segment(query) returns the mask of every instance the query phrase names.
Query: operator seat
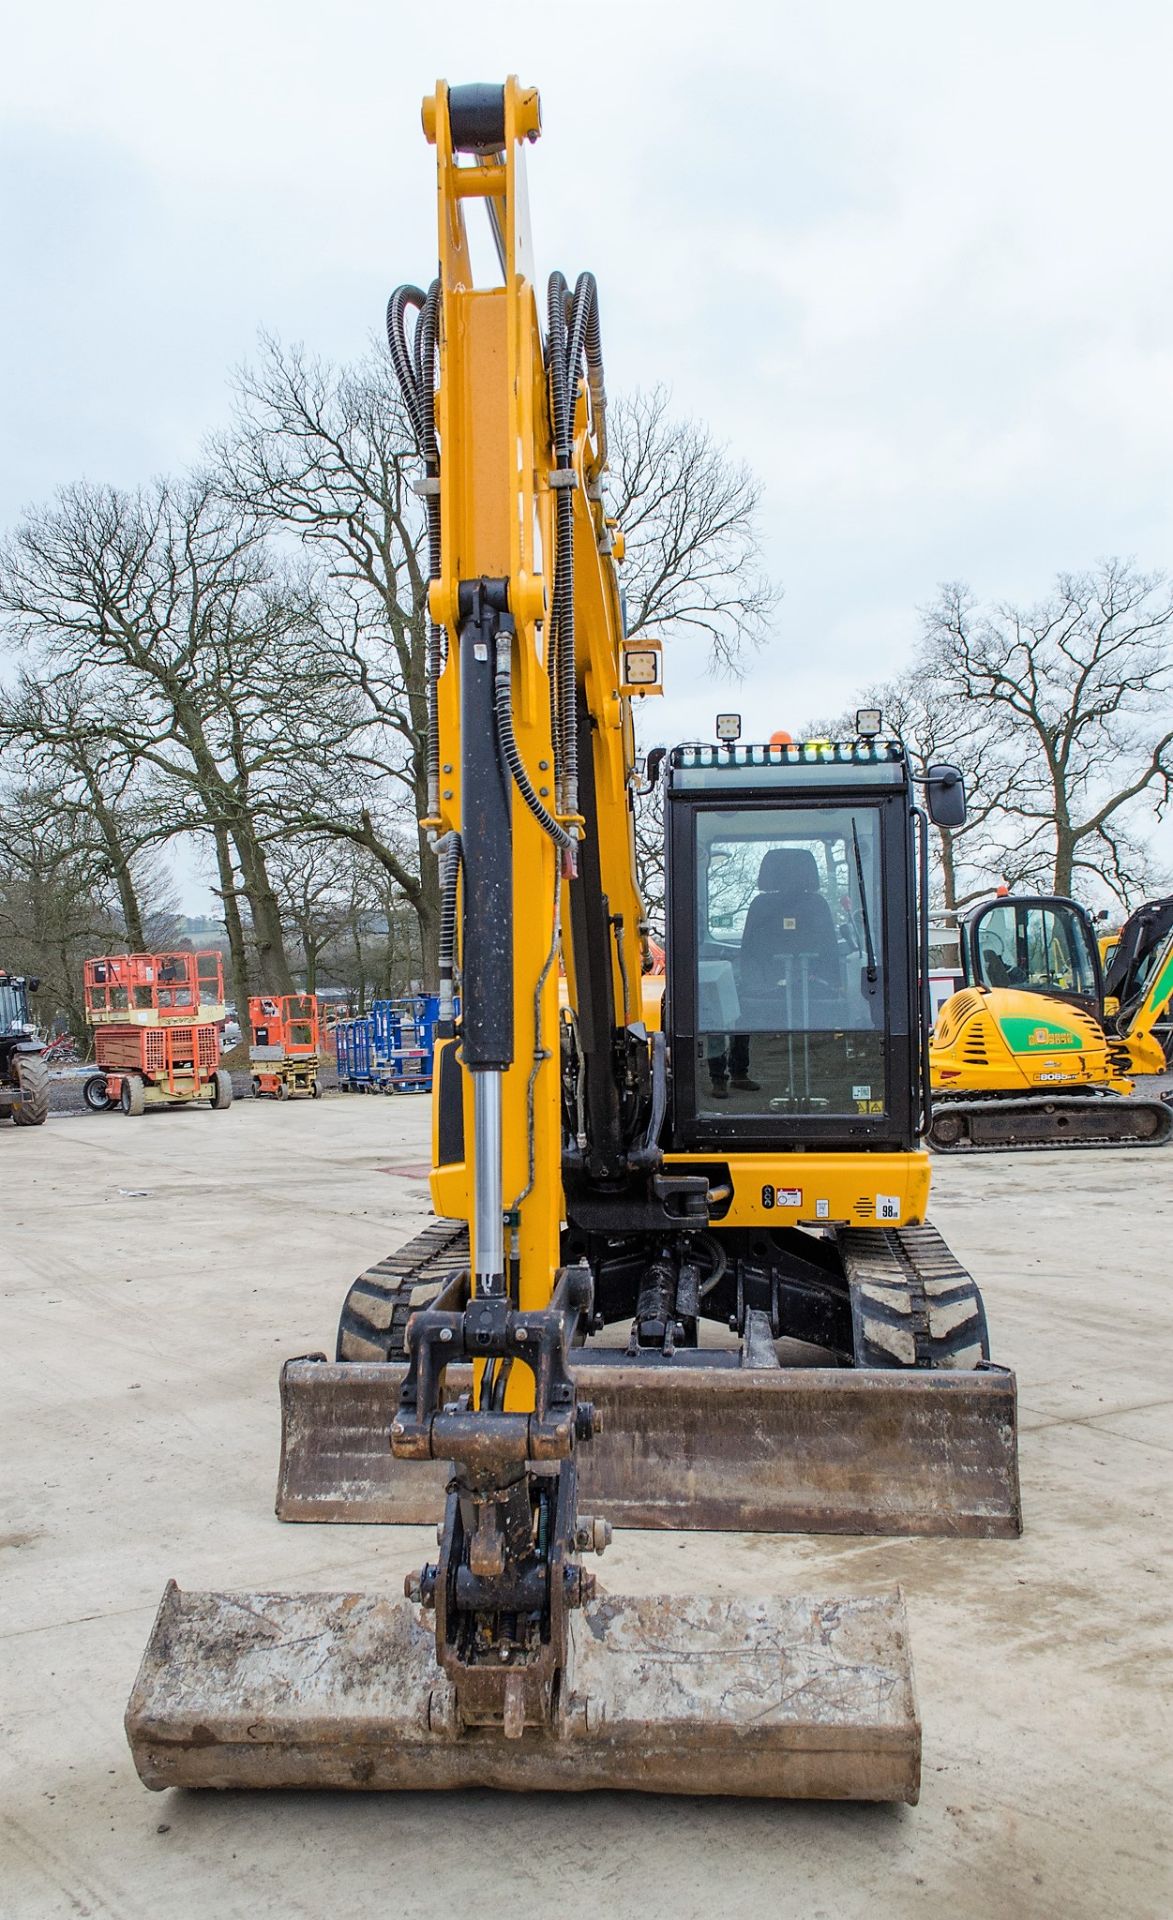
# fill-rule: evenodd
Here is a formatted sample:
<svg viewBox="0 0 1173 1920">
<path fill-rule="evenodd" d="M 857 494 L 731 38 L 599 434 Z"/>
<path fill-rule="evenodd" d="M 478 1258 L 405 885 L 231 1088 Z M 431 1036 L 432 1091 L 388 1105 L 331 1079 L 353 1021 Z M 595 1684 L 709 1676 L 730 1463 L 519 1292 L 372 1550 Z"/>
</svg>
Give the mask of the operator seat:
<svg viewBox="0 0 1173 1920">
<path fill-rule="evenodd" d="M 757 894 L 749 905 L 741 946 L 741 982 L 744 991 L 755 995 L 772 992 L 789 959 L 806 958 L 810 976 L 832 993 L 840 990 L 839 946 L 832 913 L 821 891 L 815 857 L 808 848 L 785 847 L 768 850 L 759 869 Z"/>
</svg>

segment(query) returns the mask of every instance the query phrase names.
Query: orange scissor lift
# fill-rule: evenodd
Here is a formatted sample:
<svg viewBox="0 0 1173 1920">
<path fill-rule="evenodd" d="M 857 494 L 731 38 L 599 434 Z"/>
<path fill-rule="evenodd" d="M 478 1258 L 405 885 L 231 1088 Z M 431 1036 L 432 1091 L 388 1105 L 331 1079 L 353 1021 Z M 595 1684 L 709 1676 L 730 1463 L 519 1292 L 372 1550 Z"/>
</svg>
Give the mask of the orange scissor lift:
<svg viewBox="0 0 1173 1920">
<path fill-rule="evenodd" d="M 125 1114 L 139 1115 L 149 1106 L 177 1106 L 200 1102 L 222 1111 L 232 1103 L 232 1076 L 219 1065 L 225 1006 L 222 960 L 218 951 L 206 951 L 102 956 L 85 962 L 84 986 L 87 1021 L 94 1027 L 97 1070 L 85 1083 L 86 1104 L 97 1112 L 119 1106 Z"/>
<path fill-rule="evenodd" d="M 253 1074 L 252 1087 L 254 1096 L 287 1100 L 292 1094 L 320 1098 L 321 1090 L 318 1081 L 320 1030 L 318 1003 L 315 994 L 279 996 L 253 996 L 248 1004 L 251 1035 L 249 1056 Z"/>
</svg>

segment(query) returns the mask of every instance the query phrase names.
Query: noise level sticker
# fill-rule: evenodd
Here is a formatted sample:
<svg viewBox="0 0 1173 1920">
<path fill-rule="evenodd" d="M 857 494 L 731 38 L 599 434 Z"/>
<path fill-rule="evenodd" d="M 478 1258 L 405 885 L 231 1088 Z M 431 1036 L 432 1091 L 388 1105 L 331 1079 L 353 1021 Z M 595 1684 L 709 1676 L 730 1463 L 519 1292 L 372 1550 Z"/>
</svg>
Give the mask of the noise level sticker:
<svg viewBox="0 0 1173 1920">
<path fill-rule="evenodd" d="M 899 1196 L 876 1194 L 876 1217 L 880 1220 L 895 1221 L 900 1219 L 901 1213 L 901 1201 Z"/>
</svg>

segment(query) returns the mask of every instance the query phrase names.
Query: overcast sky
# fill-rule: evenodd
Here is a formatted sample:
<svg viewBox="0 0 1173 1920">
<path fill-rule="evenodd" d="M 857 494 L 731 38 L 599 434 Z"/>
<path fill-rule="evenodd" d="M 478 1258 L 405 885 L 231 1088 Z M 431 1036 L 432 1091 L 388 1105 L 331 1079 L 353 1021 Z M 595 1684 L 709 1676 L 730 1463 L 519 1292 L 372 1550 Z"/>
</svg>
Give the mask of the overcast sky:
<svg viewBox="0 0 1173 1920">
<path fill-rule="evenodd" d="M 937 582 L 964 577 L 982 595 L 1031 599 L 1056 573 L 1116 552 L 1162 568 L 1173 550 L 1173 272 L 1168 209 L 1173 180 L 1173 7 L 1164 0 L 982 0 L 826 0 L 823 5 L 640 0 L 559 8 L 516 0 L 405 6 L 398 0 L 204 0 L 194 9 L 128 0 L 8 9 L 0 80 L 4 294 L 0 524 L 76 477 L 128 485 L 191 460 L 228 410 L 227 376 L 264 327 L 337 359 L 362 353 L 393 285 L 434 271 L 434 172 L 417 113 L 434 80 L 495 80 L 512 71 L 542 90 L 544 132 L 528 167 L 539 271 L 593 269 L 598 276 L 610 388 L 663 383 L 763 478 L 766 560 L 786 590 L 772 643 L 741 692 L 698 678 L 695 659 L 669 660 L 661 738 L 708 730 L 717 707 L 743 705 L 760 733 L 845 704 L 860 684 L 903 663 Z"/>
</svg>

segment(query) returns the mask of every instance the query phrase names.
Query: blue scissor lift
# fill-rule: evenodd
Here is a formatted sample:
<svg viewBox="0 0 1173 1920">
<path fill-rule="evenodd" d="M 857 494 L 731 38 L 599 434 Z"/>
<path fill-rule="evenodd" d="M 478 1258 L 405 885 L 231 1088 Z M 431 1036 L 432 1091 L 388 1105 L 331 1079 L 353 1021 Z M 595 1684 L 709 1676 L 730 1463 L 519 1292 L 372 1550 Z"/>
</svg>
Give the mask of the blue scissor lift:
<svg viewBox="0 0 1173 1920">
<path fill-rule="evenodd" d="M 436 1026 L 439 1014 L 438 996 L 419 994 L 375 1000 L 367 1014 L 338 1022 L 334 1030 L 339 1089 L 357 1092 L 429 1092 L 431 1088 Z"/>
</svg>

